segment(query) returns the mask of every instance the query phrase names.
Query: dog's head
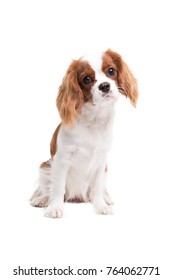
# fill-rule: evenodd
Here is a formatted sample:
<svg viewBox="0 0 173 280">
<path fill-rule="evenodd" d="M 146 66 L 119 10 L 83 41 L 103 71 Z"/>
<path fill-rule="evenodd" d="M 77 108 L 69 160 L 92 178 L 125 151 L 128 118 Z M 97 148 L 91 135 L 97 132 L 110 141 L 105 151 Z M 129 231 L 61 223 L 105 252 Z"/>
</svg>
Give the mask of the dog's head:
<svg viewBox="0 0 173 280">
<path fill-rule="evenodd" d="M 116 101 L 120 93 L 124 95 L 129 98 L 133 106 L 136 106 L 138 95 L 137 82 L 127 65 L 123 60 L 119 54 L 109 49 L 105 52 L 98 56 L 84 56 L 78 60 L 74 60 L 69 67 L 60 87 L 59 92 L 57 98 L 57 107 L 61 116 L 63 124 L 68 125 L 72 125 L 75 121 L 81 108 L 86 102 L 90 102 L 94 106 L 105 106 Z"/>
</svg>

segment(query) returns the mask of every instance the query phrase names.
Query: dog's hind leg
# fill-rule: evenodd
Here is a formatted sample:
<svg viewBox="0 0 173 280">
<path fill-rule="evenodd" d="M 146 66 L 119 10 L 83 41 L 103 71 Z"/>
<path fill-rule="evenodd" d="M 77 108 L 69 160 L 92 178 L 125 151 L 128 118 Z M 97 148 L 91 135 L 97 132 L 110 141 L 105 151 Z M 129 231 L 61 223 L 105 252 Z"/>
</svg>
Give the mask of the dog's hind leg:
<svg viewBox="0 0 173 280">
<path fill-rule="evenodd" d="M 51 172 L 51 160 L 44 162 L 40 165 L 39 172 L 39 174 L 38 187 L 30 199 L 30 203 L 32 206 L 39 207 L 47 207 L 49 203 L 50 196 L 52 191 Z"/>
</svg>

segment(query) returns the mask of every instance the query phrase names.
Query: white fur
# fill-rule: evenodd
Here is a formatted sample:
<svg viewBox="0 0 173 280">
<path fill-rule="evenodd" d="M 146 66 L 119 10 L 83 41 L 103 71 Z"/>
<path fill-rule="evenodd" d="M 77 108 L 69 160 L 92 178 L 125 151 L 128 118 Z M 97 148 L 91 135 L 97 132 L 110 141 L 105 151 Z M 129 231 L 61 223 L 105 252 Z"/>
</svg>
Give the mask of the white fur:
<svg viewBox="0 0 173 280">
<path fill-rule="evenodd" d="M 44 206 L 48 206 L 45 211 L 45 215 L 49 217 L 62 217 L 64 205 L 64 194 L 67 201 L 79 197 L 86 201 L 90 201 L 94 207 L 97 214 L 110 214 L 112 211 L 110 206 L 111 200 L 106 190 L 105 182 L 106 176 L 105 170 L 107 162 L 107 155 L 111 144 L 112 136 L 112 130 L 114 114 L 114 104 L 118 97 L 119 93 L 115 82 L 107 77 L 101 70 L 101 57 L 95 61 L 85 57 L 95 72 L 96 78 L 96 82 L 93 86 L 91 92 L 93 96 L 93 103 L 88 102 L 84 104 L 78 116 L 76 123 L 71 127 L 67 127 L 61 126 L 57 140 L 57 145 L 58 151 L 50 162 L 50 166 L 40 171 L 39 187 L 31 200 L 31 204 L 37 206 L 44 204 Z M 109 82 L 110 86 L 110 91 L 105 97 L 98 87 L 102 82 Z"/>
</svg>

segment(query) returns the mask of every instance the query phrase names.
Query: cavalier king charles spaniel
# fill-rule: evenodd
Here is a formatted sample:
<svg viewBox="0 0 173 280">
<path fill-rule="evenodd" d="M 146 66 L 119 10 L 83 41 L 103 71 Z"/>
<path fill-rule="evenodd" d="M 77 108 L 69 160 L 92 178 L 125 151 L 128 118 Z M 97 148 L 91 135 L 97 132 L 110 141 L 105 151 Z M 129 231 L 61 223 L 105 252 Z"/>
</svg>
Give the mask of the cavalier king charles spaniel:
<svg viewBox="0 0 173 280">
<path fill-rule="evenodd" d="M 57 107 L 62 121 L 56 129 L 53 135 L 50 145 L 51 159 L 41 164 L 39 170 L 39 178 L 38 187 L 30 199 L 31 205 L 38 207 L 46 207 L 45 212 L 45 216 L 55 218 L 59 218 L 63 216 L 64 202 L 91 202 L 97 214 L 112 214 L 111 206 L 112 202 L 106 189 L 107 155 L 111 144 L 114 113 L 114 106 L 120 94 L 124 95 L 130 99 L 132 104 L 135 108 L 138 96 L 137 82 L 127 65 L 118 53 L 109 49 L 100 55 L 94 56 L 85 56 L 73 61 L 70 65 L 60 87 L 56 102 Z"/>
</svg>

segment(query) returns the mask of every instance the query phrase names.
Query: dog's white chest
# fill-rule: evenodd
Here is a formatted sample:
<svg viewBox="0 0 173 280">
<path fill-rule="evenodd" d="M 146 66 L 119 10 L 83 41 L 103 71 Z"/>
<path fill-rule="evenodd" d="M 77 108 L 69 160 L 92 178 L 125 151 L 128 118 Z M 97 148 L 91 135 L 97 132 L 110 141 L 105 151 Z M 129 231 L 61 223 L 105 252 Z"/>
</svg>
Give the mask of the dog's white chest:
<svg viewBox="0 0 173 280">
<path fill-rule="evenodd" d="M 90 187 L 91 186 L 98 168 L 103 165 L 106 165 L 106 157 L 110 144 L 110 140 L 108 136 L 108 132 L 101 127 L 96 128 L 92 129 L 81 127 L 79 130 L 79 126 L 76 131 L 74 129 L 71 133 L 63 131 L 60 134 L 58 146 L 59 146 L 61 152 L 66 153 L 66 159 L 69 165 L 69 171 L 67 176 L 66 185 L 66 191 L 68 199 L 72 199 L 76 197 L 82 197 L 86 202 L 88 198 L 87 194 Z"/>
</svg>

